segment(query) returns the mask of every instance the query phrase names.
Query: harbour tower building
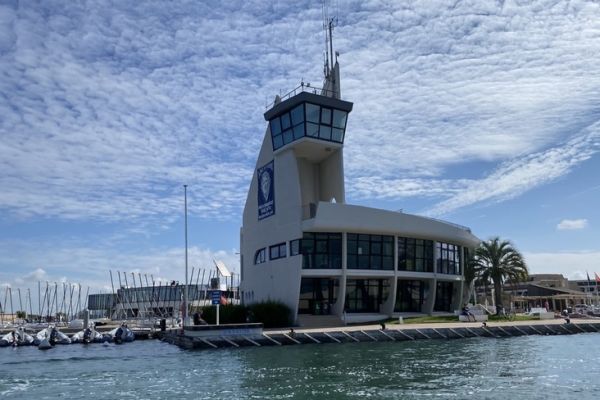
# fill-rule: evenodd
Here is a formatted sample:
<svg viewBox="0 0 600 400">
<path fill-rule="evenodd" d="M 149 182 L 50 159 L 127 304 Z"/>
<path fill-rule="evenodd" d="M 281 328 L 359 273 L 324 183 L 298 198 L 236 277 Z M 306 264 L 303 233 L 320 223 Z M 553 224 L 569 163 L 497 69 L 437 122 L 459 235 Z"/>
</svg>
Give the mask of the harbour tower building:
<svg viewBox="0 0 600 400">
<path fill-rule="evenodd" d="M 447 222 L 400 212 L 346 204 L 344 178 L 343 147 L 353 103 L 341 99 L 339 64 L 336 60 L 332 69 L 327 68 L 323 89 L 316 89 L 304 84 L 283 98 L 276 97 L 274 104 L 263 115 L 268 123 L 246 200 L 240 233 L 241 265 L 241 297 L 245 304 L 270 300 L 281 301 L 291 308 L 296 323 L 307 326 L 313 323 L 367 322 L 389 317 L 449 313 L 460 308 L 462 300 L 464 263 L 480 241 L 468 228 Z"/>
</svg>

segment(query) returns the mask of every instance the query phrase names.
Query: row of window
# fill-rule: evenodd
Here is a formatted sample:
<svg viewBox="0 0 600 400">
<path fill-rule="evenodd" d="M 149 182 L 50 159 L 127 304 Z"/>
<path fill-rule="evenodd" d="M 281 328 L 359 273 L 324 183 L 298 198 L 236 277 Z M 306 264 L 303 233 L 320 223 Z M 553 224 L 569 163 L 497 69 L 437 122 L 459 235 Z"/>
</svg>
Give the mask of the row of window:
<svg viewBox="0 0 600 400">
<path fill-rule="evenodd" d="M 273 148 L 275 150 L 304 136 L 316 138 L 334 142 L 343 143 L 347 116 L 347 112 L 335 109 L 324 107 L 310 103 L 302 103 L 291 110 L 280 115 L 274 118 L 269 121 L 269 128 L 272 136 Z"/>
<path fill-rule="evenodd" d="M 347 269 L 394 270 L 394 237 L 386 235 L 376 235 L 347 233 Z M 342 233 L 317 233 L 305 232 L 302 239 L 290 240 L 290 256 L 303 255 L 303 269 L 342 269 Z M 398 270 L 403 271 L 428 272 L 434 272 L 434 242 L 430 240 L 398 237 L 397 253 L 398 261 Z M 435 242 L 437 257 L 435 261 L 437 273 L 459 275 L 461 271 L 461 247 L 457 245 Z M 269 247 L 269 259 L 274 260 L 287 257 L 287 246 L 284 242 Z M 267 248 L 256 250 L 254 264 L 260 264 L 267 261 Z M 467 255 L 468 249 L 464 249 Z"/>
<path fill-rule="evenodd" d="M 429 240 L 398 237 L 398 269 L 405 271 L 428 272 L 433 272 L 433 241 Z"/>
<path fill-rule="evenodd" d="M 284 242 L 269 247 L 269 259 L 274 260 L 287 257 L 287 247 L 285 242 Z M 261 248 L 255 252 L 254 261 L 255 265 L 267 262 L 266 252 L 266 248 Z"/>
<path fill-rule="evenodd" d="M 438 256 L 437 261 L 437 272 L 445 274 L 460 274 L 460 246 L 455 245 L 446 243 L 436 243 L 437 252 Z"/>
<path fill-rule="evenodd" d="M 393 236 L 358 234 L 353 234 L 349 233 L 347 236 L 347 267 L 350 269 L 365 269 L 394 270 L 394 240 Z"/>
<path fill-rule="evenodd" d="M 381 305 L 387 301 L 390 294 L 390 281 L 386 279 L 347 279 L 346 292 L 344 307 L 344 311 L 349 313 L 364 312 L 380 312 Z M 329 278 L 302 278 L 299 302 L 299 313 L 320 315 L 333 313 L 333 305 L 337 300 L 339 288 L 339 280 Z M 398 279 L 394 309 L 397 312 L 423 312 L 430 293 L 430 283 L 426 281 Z M 434 310 L 451 312 L 457 287 L 453 282 L 437 281 L 436 286 Z"/>
<path fill-rule="evenodd" d="M 298 243 L 299 253 L 303 255 L 303 269 L 342 269 L 342 235 L 339 233 L 304 233 L 303 238 L 290 242 L 293 243 Z"/>
</svg>

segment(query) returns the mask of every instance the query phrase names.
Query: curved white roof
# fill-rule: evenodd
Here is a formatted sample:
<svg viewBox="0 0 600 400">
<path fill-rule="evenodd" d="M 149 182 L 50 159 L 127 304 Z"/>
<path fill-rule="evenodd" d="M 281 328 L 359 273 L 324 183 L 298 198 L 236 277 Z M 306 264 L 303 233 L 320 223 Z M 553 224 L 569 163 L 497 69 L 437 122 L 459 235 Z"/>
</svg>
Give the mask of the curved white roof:
<svg viewBox="0 0 600 400">
<path fill-rule="evenodd" d="M 420 216 L 386 210 L 346 204 L 319 202 L 315 217 L 307 220 L 303 221 L 303 231 L 322 232 L 337 232 L 342 231 L 347 232 L 385 234 L 427 239 L 456 244 L 469 247 L 476 247 L 482 241 L 472 234 L 470 229 L 451 223 Z"/>
</svg>

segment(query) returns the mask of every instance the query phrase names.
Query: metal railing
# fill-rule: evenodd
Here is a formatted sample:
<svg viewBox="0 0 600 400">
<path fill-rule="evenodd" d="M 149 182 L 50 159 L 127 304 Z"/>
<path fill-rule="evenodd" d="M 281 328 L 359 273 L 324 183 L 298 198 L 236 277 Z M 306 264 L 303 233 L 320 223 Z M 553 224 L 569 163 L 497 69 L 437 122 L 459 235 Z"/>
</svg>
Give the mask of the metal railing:
<svg viewBox="0 0 600 400">
<path fill-rule="evenodd" d="M 313 93 L 314 94 L 334 98 L 338 98 L 337 94 L 335 91 L 314 87 L 307 83 L 302 82 L 299 86 L 293 89 L 280 97 L 280 100 L 283 101 L 295 96 L 300 93 L 305 92 Z M 275 102 L 272 102 L 266 106 L 267 110 L 272 108 L 275 104 Z"/>
</svg>

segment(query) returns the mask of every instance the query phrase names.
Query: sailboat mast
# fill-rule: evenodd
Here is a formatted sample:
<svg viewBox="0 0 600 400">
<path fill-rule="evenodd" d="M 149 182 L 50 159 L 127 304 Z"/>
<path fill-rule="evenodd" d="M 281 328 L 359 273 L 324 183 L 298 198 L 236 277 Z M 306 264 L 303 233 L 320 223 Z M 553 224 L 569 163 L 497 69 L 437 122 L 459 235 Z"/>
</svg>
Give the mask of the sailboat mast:
<svg viewBox="0 0 600 400">
<path fill-rule="evenodd" d="M 42 313 L 41 312 L 41 283 L 42 282 L 38 281 L 38 306 L 39 322 L 41 322 Z"/>
<path fill-rule="evenodd" d="M 29 311 L 30 319 L 33 314 L 32 307 L 31 296 L 30 292 L 30 288 L 28 288 L 27 291 L 28 291 L 29 307 Z"/>
</svg>

